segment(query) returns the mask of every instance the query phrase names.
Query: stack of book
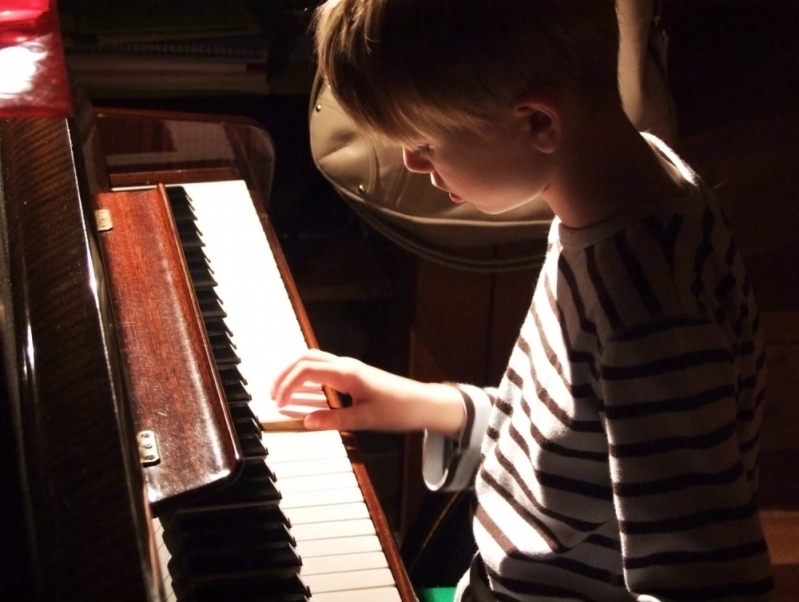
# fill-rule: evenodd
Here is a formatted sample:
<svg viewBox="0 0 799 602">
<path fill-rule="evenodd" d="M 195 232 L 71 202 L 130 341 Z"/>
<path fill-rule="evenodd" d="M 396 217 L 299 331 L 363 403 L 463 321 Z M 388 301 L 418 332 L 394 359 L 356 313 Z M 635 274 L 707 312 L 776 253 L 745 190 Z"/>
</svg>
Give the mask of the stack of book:
<svg viewBox="0 0 799 602">
<path fill-rule="evenodd" d="M 265 94 L 270 92 L 268 65 L 276 32 L 284 7 L 281 1 L 213 0 L 60 0 L 60 13 L 67 63 L 71 79 L 92 97 L 172 96 L 176 95 L 232 93 Z"/>
</svg>

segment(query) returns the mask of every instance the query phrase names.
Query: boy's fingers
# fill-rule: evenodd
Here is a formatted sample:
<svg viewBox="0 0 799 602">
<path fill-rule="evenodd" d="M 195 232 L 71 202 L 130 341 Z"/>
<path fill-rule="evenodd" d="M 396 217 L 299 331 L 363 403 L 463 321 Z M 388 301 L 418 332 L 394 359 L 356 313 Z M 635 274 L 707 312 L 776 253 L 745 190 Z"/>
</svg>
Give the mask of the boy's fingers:
<svg viewBox="0 0 799 602">
<path fill-rule="evenodd" d="M 294 371 L 298 364 L 308 360 L 329 361 L 331 357 L 335 357 L 330 354 L 317 349 L 308 349 L 282 368 L 273 379 L 272 386 L 270 393 L 273 398 L 277 395 L 279 388 L 285 383 L 290 374 Z"/>
<path fill-rule="evenodd" d="M 304 426 L 307 430 L 356 430 L 352 427 L 345 427 L 343 423 L 347 421 L 342 419 L 342 414 L 346 414 L 346 409 L 338 410 L 320 410 L 312 413 L 305 417 L 303 422 Z"/>
<path fill-rule="evenodd" d="M 292 394 L 308 382 L 326 385 L 340 392 L 349 393 L 352 385 L 352 376 L 350 372 L 351 362 L 345 358 L 341 358 L 322 352 L 306 356 L 295 363 L 276 385 L 272 396 L 279 408 L 289 402 Z"/>
<path fill-rule="evenodd" d="M 356 407 L 358 406 L 336 409 L 324 409 L 313 412 L 306 416 L 304 420 L 304 427 L 309 430 L 325 430 L 354 431 L 366 429 L 380 429 L 386 425 L 375 424 L 374 417 L 370 415 L 368 411 L 364 411 L 364 407 Z"/>
</svg>

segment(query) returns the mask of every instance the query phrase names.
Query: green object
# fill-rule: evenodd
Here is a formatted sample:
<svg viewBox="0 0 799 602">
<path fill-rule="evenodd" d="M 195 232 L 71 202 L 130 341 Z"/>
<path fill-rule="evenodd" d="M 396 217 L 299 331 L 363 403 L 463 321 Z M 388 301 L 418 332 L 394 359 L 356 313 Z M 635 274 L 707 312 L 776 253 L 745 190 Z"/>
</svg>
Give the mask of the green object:
<svg viewBox="0 0 799 602">
<path fill-rule="evenodd" d="M 424 588 L 420 589 L 416 592 L 420 602 L 453 602 L 456 587 L 437 587 L 435 588 Z"/>
</svg>

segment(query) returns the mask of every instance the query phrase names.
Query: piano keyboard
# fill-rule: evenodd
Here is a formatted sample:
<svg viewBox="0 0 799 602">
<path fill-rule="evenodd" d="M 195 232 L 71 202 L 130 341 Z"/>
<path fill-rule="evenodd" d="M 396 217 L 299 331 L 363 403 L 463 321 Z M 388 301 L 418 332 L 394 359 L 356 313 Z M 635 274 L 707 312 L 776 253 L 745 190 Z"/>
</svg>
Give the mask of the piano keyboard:
<svg viewBox="0 0 799 602">
<path fill-rule="evenodd" d="M 401 598 L 348 458 L 339 432 L 283 432 L 263 432 L 262 441 L 268 452 L 265 462 L 275 477 L 275 484 L 281 496 L 279 506 L 290 522 L 290 532 L 296 541 L 296 550 L 302 560 L 299 577 L 310 590 L 313 602 L 399 602 Z M 249 404 L 254 414 L 265 421 L 273 417 L 275 410 L 268 394 L 273 374 L 308 347 L 244 182 L 239 181 L 183 185 L 191 201 L 224 312 L 232 343 L 240 361 L 238 367 L 251 397 Z M 168 567 L 170 554 L 163 542 L 163 529 L 158 518 L 153 523 L 167 600 L 176 600 Z"/>
</svg>

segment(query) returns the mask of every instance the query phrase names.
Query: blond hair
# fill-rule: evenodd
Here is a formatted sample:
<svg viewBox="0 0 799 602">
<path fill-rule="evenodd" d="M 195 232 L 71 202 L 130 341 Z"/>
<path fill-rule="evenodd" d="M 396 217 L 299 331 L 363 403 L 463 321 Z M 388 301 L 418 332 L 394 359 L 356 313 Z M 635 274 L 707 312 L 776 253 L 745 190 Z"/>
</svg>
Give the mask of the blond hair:
<svg viewBox="0 0 799 602">
<path fill-rule="evenodd" d="M 328 0 L 317 11 L 315 21 L 316 48 L 320 71 L 343 108 L 359 126 L 399 141 L 411 140 L 421 132 L 436 133 L 460 127 L 481 127 L 489 123 L 499 108 L 512 106 L 523 94 L 548 85 L 567 86 L 591 102 L 618 97 L 617 75 L 618 31 L 614 0 Z"/>
</svg>

